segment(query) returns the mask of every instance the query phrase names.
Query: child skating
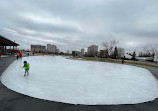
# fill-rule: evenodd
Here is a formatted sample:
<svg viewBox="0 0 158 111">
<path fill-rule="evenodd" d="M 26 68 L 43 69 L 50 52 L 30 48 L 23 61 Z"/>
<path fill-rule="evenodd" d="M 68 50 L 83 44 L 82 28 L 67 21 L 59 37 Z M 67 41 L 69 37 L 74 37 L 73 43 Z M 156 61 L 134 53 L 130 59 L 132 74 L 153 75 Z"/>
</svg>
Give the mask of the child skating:
<svg viewBox="0 0 158 111">
<path fill-rule="evenodd" d="M 29 73 L 29 63 L 28 65 L 27 61 L 24 61 L 24 66 L 23 67 L 25 70 L 25 75 L 23 76 L 26 76 L 26 73 L 28 77 Z"/>
</svg>

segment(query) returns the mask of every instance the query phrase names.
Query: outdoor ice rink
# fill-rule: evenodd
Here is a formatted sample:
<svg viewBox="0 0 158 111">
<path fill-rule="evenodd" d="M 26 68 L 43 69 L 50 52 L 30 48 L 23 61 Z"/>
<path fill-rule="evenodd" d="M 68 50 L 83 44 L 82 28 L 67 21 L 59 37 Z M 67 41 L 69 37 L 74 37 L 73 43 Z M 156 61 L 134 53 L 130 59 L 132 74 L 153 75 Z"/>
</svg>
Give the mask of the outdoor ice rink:
<svg viewBox="0 0 158 111">
<path fill-rule="evenodd" d="M 119 64 L 100 62 L 85 61 L 73 60 L 65 59 L 65 57 L 51 56 L 33 56 L 31 57 L 25 57 L 21 60 L 14 61 L 3 74 L 1 77 L 1 80 L 4 85 L 10 89 L 23 94 L 33 97 L 48 100 L 66 103 L 76 104 L 95 105 L 128 104 L 132 104 L 145 102 L 155 100 L 158 96 L 158 81 L 148 70 L 141 68 L 133 66 Z M 23 63 L 26 59 L 30 65 L 30 74 L 28 77 L 24 77 L 24 69 L 22 69 Z"/>
</svg>

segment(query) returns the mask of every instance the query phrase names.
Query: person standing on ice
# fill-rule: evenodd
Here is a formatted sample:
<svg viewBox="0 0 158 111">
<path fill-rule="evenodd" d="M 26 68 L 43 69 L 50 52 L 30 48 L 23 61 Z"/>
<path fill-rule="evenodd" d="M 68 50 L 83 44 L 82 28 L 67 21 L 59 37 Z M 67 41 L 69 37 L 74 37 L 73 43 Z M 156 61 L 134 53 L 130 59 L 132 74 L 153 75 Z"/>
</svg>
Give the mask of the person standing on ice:
<svg viewBox="0 0 158 111">
<path fill-rule="evenodd" d="M 25 62 L 24 60 L 24 66 L 21 68 L 25 68 L 25 75 L 23 76 L 26 76 L 26 72 L 28 76 L 29 74 L 29 65 L 26 60 Z"/>
<path fill-rule="evenodd" d="M 17 53 L 17 61 L 19 59 L 19 55 Z"/>
</svg>

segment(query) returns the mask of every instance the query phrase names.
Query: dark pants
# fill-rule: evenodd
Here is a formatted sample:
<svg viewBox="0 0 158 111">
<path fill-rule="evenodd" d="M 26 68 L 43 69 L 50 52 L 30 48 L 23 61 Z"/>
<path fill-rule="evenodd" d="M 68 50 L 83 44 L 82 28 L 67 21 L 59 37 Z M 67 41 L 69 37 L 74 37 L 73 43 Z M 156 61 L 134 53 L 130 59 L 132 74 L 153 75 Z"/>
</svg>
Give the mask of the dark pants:
<svg viewBox="0 0 158 111">
<path fill-rule="evenodd" d="M 29 74 L 29 69 L 25 69 L 25 75 L 26 73 Z"/>
</svg>

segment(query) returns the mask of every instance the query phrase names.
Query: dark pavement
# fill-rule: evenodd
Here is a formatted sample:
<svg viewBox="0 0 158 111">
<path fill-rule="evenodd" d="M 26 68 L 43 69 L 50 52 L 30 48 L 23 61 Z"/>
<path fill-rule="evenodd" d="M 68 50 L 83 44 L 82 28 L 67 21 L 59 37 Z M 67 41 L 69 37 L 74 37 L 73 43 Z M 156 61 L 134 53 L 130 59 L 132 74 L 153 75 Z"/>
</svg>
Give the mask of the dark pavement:
<svg viewBox="0 0 158 111">
<path fill-rule="evenodd" d="M 67 104 L 55 102 L 41 100 L 30 97 L 20 94 L 8 89 L 0 82 L 0 111 L 158 111 L 158 99 L 157 99 L 153 101 L 139 104 L 131 105 L 103 105 L 99 106 L 99 105 L 94 106 L 76 105 Z M 4 70 L 15 60 L 15 57 L 12 57 L 8 58 L 1 58 L 0 63 L 0 76 Z M 152 72 L 154 76 L 158 78 L 158 68 L 146 67 L 142 66 L 145 68 L 146 68 Z"/>
</svg>

